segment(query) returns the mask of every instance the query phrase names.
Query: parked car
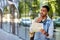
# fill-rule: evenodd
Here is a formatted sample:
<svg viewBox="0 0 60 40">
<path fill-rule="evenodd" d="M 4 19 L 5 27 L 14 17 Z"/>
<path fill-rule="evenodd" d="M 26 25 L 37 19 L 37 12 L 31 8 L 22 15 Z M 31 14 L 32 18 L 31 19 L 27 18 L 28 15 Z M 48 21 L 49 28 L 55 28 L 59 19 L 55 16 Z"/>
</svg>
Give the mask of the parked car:
<svg viewBox="0 0 60 40">
<path fill-rule="evenodd" d="M 20 24 L 26 27 L 30 27 L 30 25 L 32 22 L 30 18 L 22 18 Z"/>
<path fill-rule="evenodd" d="M 60 18 L 57 18 L 57 19 L 52 22 L 54 22 L 54 26 L 57 27 L 59 27 L 60 25 Z"/>
</svg>

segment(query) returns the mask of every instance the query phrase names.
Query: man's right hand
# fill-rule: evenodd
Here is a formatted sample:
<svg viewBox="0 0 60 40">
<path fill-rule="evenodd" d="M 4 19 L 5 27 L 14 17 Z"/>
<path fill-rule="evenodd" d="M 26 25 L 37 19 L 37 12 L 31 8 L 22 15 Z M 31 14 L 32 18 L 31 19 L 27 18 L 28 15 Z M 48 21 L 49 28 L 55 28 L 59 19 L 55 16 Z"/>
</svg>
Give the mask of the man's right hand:
<svg viewBox="0 0 60 40">
<path fill-rule="evenodd" d="M 43 18 L 41 17 L 39 17 L 36 22 L 38 22 L 38 23 L 42 21 Z"/>
</svg>

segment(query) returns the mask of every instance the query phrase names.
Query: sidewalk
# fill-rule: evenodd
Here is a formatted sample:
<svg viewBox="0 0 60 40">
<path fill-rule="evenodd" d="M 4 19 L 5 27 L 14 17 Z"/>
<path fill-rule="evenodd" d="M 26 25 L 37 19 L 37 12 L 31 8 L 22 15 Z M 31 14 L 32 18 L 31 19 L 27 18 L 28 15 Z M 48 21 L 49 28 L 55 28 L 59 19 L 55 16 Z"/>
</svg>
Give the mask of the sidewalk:
<svg viewBox="0 0 60 40">
<path fill-rule="evenodd" d="M 57 27 L 56 30 L 55 37 L 56 35 L 56 40 L 60 40 L 60 27 Z"/>
<path fill-rule="evenodd" d="M 60 32 L 60 27 L 56 27 L 55 31 Z"/>
<path fill-rule="evenodd" d="M 18 38 L 20 37 L 18 37 L 12 34 L 6 32 L 1 29 L 0 30 L 0 40 L 23 40 Z"/>
</svg>

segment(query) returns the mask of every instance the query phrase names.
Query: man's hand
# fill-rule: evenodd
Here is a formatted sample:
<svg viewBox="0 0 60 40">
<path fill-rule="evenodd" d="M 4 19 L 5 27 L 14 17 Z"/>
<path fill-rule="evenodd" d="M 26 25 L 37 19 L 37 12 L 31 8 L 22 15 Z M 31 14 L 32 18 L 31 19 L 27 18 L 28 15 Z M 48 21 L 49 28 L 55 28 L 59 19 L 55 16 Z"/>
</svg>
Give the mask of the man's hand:
<svg viewBox="0 0 60 40">
<path fill-rule="evenodd" d="M 29 36 L 32 37 L 34 36 L 34 32 L 30 33 L 32 32 L 29 32 Z"/>
<path fill-rule="evenodd" d="M 44 29 L 41 29 L 40 32 L 45 35 L 46 35 L 47 38 L 49 35 Z"/>
<path fill-rule="evenodd" d="M 38 23 L 42 21 L 43 18 L 41 17 L 39 18 L 38 18 L 36 22 L 38 22 Z"/>
</svg>

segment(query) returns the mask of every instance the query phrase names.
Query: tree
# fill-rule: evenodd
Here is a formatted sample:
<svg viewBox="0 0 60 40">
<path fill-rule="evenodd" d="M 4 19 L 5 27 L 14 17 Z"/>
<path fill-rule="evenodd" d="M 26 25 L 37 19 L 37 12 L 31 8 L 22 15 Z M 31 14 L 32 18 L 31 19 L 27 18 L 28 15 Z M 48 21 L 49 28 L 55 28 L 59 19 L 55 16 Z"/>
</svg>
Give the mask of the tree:
<svg viewBox="0 0 60 40">
<path fill-rule="evenodd" d="M 33 20 L 37 15 L 38 17 L 38 14 L 40 10 L 39 11 L 40 7 L 40 1 L 36 0 L 34 0 L 32 3 L 32 9 L 31 7 L 32 13 L 31 15 L 32 17 Z"/>
<path fill-rule="evenodd" d="M 50 17 L 51 18 L 57 14 L 56 11 L 56 1 L 54 0 L 48 0 L 48 2 L 47 2 L 50 9 L 49 14 L 48 14 Z"/>
<path fill-rule="evenodd" d="M 19 2 L 18 11 L 19 9 L 20 19 L 21 17 L 22 16 L 27 16 L 22 14 L 28 14 L 29 10 L 28 2 L 22 0 L 22 1 Z"/>
<path fill-rule="evenodd" d="M 60 15 L 60 0 L 56 0 L 56 12 L 58 15 L 59 17 Z"/>
<path fill-rule="evenodd" d="M 20 15 L 21 18 L 22 14 L 25 14 L 25 16 L 28 16 L 26 14 L 28 14 L 29 16 L 29 11 L 32 10 L 31 17 L 34 19 L 37 15 L 38 17 L 38 14 L 40 6 L 40 1 L 36 0 L 23 0 L 25 1 L 21 0 L 19 3 L 19 7 L 18 7 Z"/>
</svg>

